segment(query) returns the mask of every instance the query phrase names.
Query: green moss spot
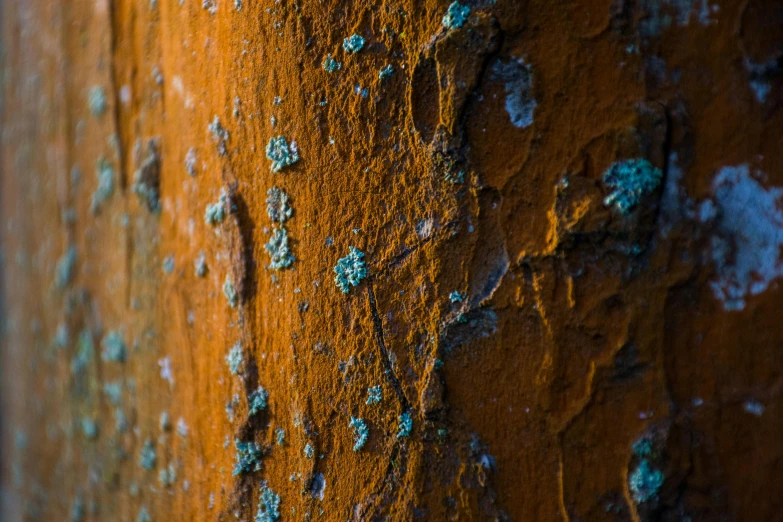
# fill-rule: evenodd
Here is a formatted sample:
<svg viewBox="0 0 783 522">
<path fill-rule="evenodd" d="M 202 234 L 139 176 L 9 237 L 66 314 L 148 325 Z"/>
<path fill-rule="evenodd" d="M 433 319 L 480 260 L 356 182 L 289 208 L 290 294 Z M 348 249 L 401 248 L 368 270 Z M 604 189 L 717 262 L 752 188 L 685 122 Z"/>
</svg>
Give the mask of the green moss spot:
<svg viewBox="0 0 783 522">
<path fill-rule="evenodd" d="M 367 271 L 365 263 L 363 260 L 364 254 L 353 246 L 349 246 L 349 255 L 339 259 L 337 264 L 334 268 L 335 276 L 335 283 L 342 292 L 347 294 L 350 290 L 351 286 L 357 286 L 367 275 Z"/>
<path fill-rule="evenodd" d="M 286 139 L 282 136 L 271 138 L 266 147 L 266 156 L 271 162 L 271 171 L 278 172 L 284 168 L 293 164 L 299 160 L 298 149 L 294 141 L 289 145 Z"/>
<path fill-rule="evenodd" d="M 351 417 L 350 420 L 349 425 L 354 431 L 354 442 L 353 451 L 357 452 L 365 446 L 369 436 L 369 428 L 363 419 Z"/>
</svg>

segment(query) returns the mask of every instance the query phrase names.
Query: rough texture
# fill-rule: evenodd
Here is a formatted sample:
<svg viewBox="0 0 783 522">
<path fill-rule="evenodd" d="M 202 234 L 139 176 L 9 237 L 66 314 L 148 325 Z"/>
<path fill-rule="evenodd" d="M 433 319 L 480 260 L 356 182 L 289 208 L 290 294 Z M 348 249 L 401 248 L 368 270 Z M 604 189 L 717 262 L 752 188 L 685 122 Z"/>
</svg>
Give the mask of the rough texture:
<svg viewBox="0 0 783 522">
<path fill-rule="evenodd" d="M 449 1 L 10 0 L 1 3 L 3 76 L 0 211 L 2 215 L 2 520 L 276 520 L 313 520 L 768 521 L 783 512 L 783 371 L 780 286 L 783 167 L 783 13 L 777 0 L 623 0 L 465 0 L 466 20 L 443 25 Z M 634 196 L 626 214 L 604 203 L 612 191 L 602 176 L 614 163 L 639 158 L 660 171 L 660 182 L 620 192 Z M 288 194 L 293 211 L 285 226 L 293 264 L 275 271 L 264 248 L 277 225 L 267 214 L 267 192 L 274 186 Z M 334 283 L 334 267 L 352 246 L 364 253 L 367 275 L 345 295 Z M 121 331 L 124 358 L 102 358 L 102 338 Z M 250 415 L 248 397 L 263 386 L 267 406 Z M 368 437 L 358 452 L 351 418 L 364 420 Z M 205 207 L 220 200 L 223 220 L 204 223 Z M 366 42 L 355 54 L 344 51 L 342 41 L 356 33 Z M 235 344 L 243 352 L 233 375 L 225 358 Z M 382 386 L 382 401 L 368 405 L 367 389 Z M 267 144 L 284 135 L 288 149 L 272 149 L 267 160 Z M 165 411 L 175 429 L 160 426 Z"/>
</svg>

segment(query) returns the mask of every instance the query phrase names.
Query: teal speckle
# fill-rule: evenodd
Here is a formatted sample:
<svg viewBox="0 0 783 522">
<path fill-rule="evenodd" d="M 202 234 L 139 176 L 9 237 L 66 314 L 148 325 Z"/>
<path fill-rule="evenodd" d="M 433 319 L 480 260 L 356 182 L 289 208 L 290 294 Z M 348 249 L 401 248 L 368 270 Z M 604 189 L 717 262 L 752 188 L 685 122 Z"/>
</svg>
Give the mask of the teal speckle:
<svg viewBox="0 0 783 522">
<path fill-rule="evenodd" d="M 125 362 L 127 349 L 123 339 L 123 333 L 119 330 L 112 330 L 105 335 L 102 341 L 102 352 L 101 357 L 103 361 L 120 362 Z"/>
<path fill-rule="evenodd" d="M 263 410 L 267 407 L 268 393 L 262 386 L 258 386 L 260 387 L 255 391 L 250 394 L 248 399 L 249 405 L 249 411 L 248 415 L 252 416 L 259 412 Z"/>
<path fill-rule="evenodd" d="M 603 203 L 607 206 L 613 206 L 615 210 L 623 214 L 628 214 L 639 204 L 642 198 L 656 190 L 662 181 L 662 172 L 645 159 L 630 159 L 613 163 L 603 174 L 603 181 L 612 192 L 604 198 Z"/>
<path fill-rule="evenodd" d="M 93 419 L 88 417 L 84 417 L 81 422 L 82 430 L 86 438 L 90 440 L 95 439 L 98 435 L 98 427 L 96 423 Z"/>
<path fill-rule="evenodd" d="M 656 497 L 664 481 L 664 477 L 662 472 L 651 467 L 647 459 L 642 459 L 637 468 L 628 476 L 628 485 L 635 502 L 639 504 Z"/>
<path fill-rule="evenodd" d="M 175 260 L 173 255 L 169 255 L 164 259 L 162 267 L 165 274 L 170 274 L 174 271 L 175 267 Z"/>
<path fill-rule="evenodd" d="M 289 248 L 287 230 L 283 227 L 273 229 L 271 237 L 264 247 L 270 257 L 270 269 L 279 270 L 290 267 L 295 260 Z"/>
<path fill-rule="evenodd" d="M 467 20 L 470 13 L 470 8 L 466 6 L 461 5 L 458 1 L 454 1 L 448 8 L 448 9 L 442 20 L 443 26 L 449 29 L 461 28 Z"/>
<path fill-rule="evenodd" d="M 343 40 L 343 47 L 345 51 L 352 54 L 361 51 L 365 44 L 365 39 L 357 34 L 353 34 L 352 36 L 348 37 Z"/>
<path fill-rule="evenodd" d="M 305 456 L 309 459 L 313 458 L 314 454 L 314 449 L 312 445 L 308 442 L 305 446 L 304 448 L 304 452 Z"/>
<path fill-rule="evenodd" d="M 281 498 L 266 484 L 262 484 L 258 508 L 255 518 L 255 522 L 274 522 L 280 519 L 280 509 Z"/>
<path fill-rule="evenodd" d="M 398 417 L 398 432 L 396 436 L 399 440 L 399 438 L 409 437 L 413 427 L 413 420 L 410 412 L 406 412 Z"/>
<path fill-rule="evenodd" d="M 326 72 L 331 73 L 341 70 L 342 64 L 333 58 L 331 54 L 327 54 L 322 63 L 322 67 Z"/>
<path fill-rule="evenodd" d="M 272 137 L 266 147 L 266 156 L 271 162 L 271 171 L 278 172 L 284 168 L 293 164 L 299 160 L 298 149 L 294 141 L 289 145 L 284 136 Z"/>
<path fill-rule="evenodd" d="M 382 394 L 382 387 L 379 385 L 375 385 L 377 386 L 368 387 L 367 392 L 368 396 L 366 400 L 366 404 L 369 405 L 381 402 L 383 397 Z"/>
<path fill-rule="evenodd" d="M 367 275 L 367 271 L 365 263 L 363 260 L 364 254 L 353 246 L 350 246 L 348 255 L 339 259 L 337 264 L 334 268 L 335 275 L 335 283 L 342 292 L 348 294 L 351 286 L 357 286 Z"/>
<path fill-rule="evenodd" d="M 276 427 L 275 432 L 276 444 L 280 446 L 284 445 L 285 441 L 285 430 L 280 427 Z"/>
<path fill-rule="evenodd" d="M 352 451 L 357 452 L 361 450 L 367 442 L 369 435 L 369 428 L 363 419 L 351 417 L 350 420 L 349 425 L 354 431 L 355 442 Z"/>
</svg>

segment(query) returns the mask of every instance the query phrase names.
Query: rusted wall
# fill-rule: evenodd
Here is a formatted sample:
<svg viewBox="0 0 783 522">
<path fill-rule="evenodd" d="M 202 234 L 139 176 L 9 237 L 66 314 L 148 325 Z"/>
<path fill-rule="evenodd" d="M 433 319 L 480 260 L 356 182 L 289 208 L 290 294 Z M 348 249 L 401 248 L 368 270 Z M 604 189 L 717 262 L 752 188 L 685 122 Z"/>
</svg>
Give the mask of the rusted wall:
<svg viewBox="0 0 783 522">
<path fill-rule="evenodd" d="M 783 8 L 777 0 L 464 1 L 465 12 L 446 1 L 13 0 L 2 2 L 3 70 L 2 165 L 2 520 L 273 520 L 275 494 L 282 520 L 480 520 L 761 521 L 781 519 L 783 456 L 780 257 L 783 243 Z M 333 269 L 352 246 L 365 254 L 367 277 L 341 293 Z M 281 135 L 300 159 L 274 173 L 266 153 L 268 141 Z M 293 213 L 283 226 L 267 213 L 267 191 L 275 185 L 287 193 Z M 257 443 L 261 457 L 235 476 L 236 441 Z M 270 258 L 265 245 L 281 225 L 288 236 L 291 257 Z M 249 402 L 260 385 L 268 392 L 267 406 L 251 416 Z M 370 435 L 359 450 L 351 419 L 362 419 Z M 243 360 L 232 374 L 225 358 L 238 342 Z M 342 45 L 353 33 L 367 42 L 352 55 Z M 618 183 L 606 175 L 613 166 L 636 168 Z M 222 222 L 204 222 L 208 206 L 226 213 Z M 397 426 L 406 411 L 413 422 L 408 437 Z M 223 293 L 227 277 L 236 291 L 235 307 Z M 381 402 L 368 401 L 368 387 L 382 387 Z"/>
</svg>

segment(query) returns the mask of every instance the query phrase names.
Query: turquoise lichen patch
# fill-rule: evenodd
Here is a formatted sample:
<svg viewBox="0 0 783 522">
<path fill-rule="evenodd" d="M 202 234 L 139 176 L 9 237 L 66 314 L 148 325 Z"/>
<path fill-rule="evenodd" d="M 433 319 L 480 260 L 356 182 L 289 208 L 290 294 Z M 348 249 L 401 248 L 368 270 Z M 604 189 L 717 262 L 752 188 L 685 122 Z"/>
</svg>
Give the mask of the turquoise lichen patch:
<svg viewBox="0 0 783 522">
<path fill-rule="evenodd" d="M 359 52 L 364 47 L 365 43 L 365 39 L 358 34 L 354 34 L 343 40 L 343 47 L 346 52 L 353 54 Z"/>
<path fill-rule="evenodd" d="M 235 439 L 235 446 L 236 450 L 235 463 L 233 470 L 233 475 L 237 475 L 243 473 L 257 471 L 261 470 L 261 464 L 260 459 L 262 455 L 262 451 L 255 442 L 245 442 Z"/>
<path fill-rule="evenodd" d="M 448 29 L 454 29 L 461 28 L 468 19 L 470 12 L 470 7 L 461 5 L 458 1 L 454 1 L 448 8 L 447 11 L 442 20 L 442 25 Z"/>
<path fill-rule="evenodd" d="M 276 444 L 281 446 L 284 445 L 285 441 L 285 434 L 286 434 L 284 429 L 278 426 L 275 430 L 275 434 Z"/>
<path fill-rule="evenodd" d="M 310 459 L 314 457 L 314 449 L 312 445 L 308 442 L 304 447 L 304 451 L 305 457 Z"/>
<path fill-rule="evenodd" d="M 208 126 L 208 130 L 212 136 L 214 142 L 216 143 L 219 155 L 222 156 L 226 154 L 227 148 L 226 144 L 230 136 L 228 131 L 223 127 L 218 116 L 215 116 L 212 122 Z"/>
<path fill-rule="evenodd" d="M 107 108 L 107 102 L 105 92 L 103 86 L 95 85 L 89 89 L 88 96 L 88 103 L 91 114 L 95 117 L 98 117 L 104 114 Z"/>
<path fill-rule="evenodd" d="M 293 211 L 289 203 L 289 198 L 287 193 L 275 186 L 274 186 L 267 191 L 267 197 L 266 201 L 267 205 L 267 213 L 271 220 L 282 224 L 292 217 Z"/>
<path fill-rule="evenodd" d="M 366 404 L 368 405 L 375 404 L 381 402 L 383 398 L 382 393 L 382 387 L 379 385 L 368 387 L 367 391 L 367 395 Z"/>
<path fill-rule="evenodd" d="M 337 264 L 334 268 L 335 276 L 335 283 L 342 292 L 347 294 L 350 290 L 351 286 L 357 286 L 367 275 L 366 263 L 363 260 L 365 254 L 350 245 L 348 255 L 338 260 Z"/>
<path fill-rule="evenodd" d="M 298 148 L 294 141 L 289 145 L 285 137 L 281 136 L 277 136 L 270 139 L 266 147 L 266 156 L 271 162 L 271 171 L 278 172 L 284 168 L 296 163 L 299 159 Z"/>
<path fill-rule="evenodd" d="M 60 289 L 64 288 L 73 280 L 74 270 L 76 264 L 77 254 L 75 247 L 71 246 L 62 257 L 58 261 L 55 270 L 55 286 Z"/>
<path fill-rule="evenodd" d="M 449 295 L 449 299 L 451 303 L 459 303 L 464 301 L 465 297 L 465 295 L 457 291 L 452 291 Z"/>
<path fill-rule="evenodd" d="M 222 223 L 226 215 L 226 211 L 227 195 L 224 188 L 222 189 L 217 203 L 207 204 L 204 219 L 205 223 L 212 226 Z"/>
<path fill-rule="evenodd" d="M 399 440 L 399 438 L 409 437 L 413 427 L 413 420 L 410 412 L 405 412 L 398 417 L 398 431 L 396 436 Z"/>
<path fill-rule="evenodd" d="M 102 207 L 105 202 L 113 195 L 115 186 L 114 183 L 114 170 L 111 164 L 104 158 L 99 158 L 96 164 L 96 168 L 97 186 L 92 195 L 90 211 L 95 215 Z"/>
<path fill-rule="evenodd" d="M 656 190 L 662 181 L 662 172 L 648 161 L 638 158 L 614 162 L 603 174 L 603 181 L 612 192 L 604 198 L 603 203 L 607 206 L 613 206 L 615 210 L 623 214 L 627 214 L 634 210 L 644 197 Z"/>
<path fill-rule="evenodd" d="M 231 349 L 225 359 L 231 373 L 231 374 L 236 375 L 238 374 L 240 369 L 243 362 L 243 353 L 241 343 L 237 342 Z"/>
<path fill-rule="evenodd" d="M 143 445 L 140 454 L 139 464 L 143 469 L 150 470 L 154 468 L 157 460 L 157 457 L 155 447 L 151 440 L 146 440 Z"/>
<path fill-rule="evenodd" d="M 249 408 L 248 416 L 252 416 L 259 412 L 263 410 L 267 407 L 268 391 L 261 386 L 259 388 L 250 394 L 248 398 Z"/>
<path fill-rule="evenodd" d="M 78 337 L 77 342 L 78 351 L 71 361 L 71 371 L 73 374 L 77 374 L 87 367 L 92 360 L 94 352 L 94 344 L 92 335 L 90 331 L 85 329 L 81 331 Z"/>
<path fill-rule="evenodd" d="M 628 485 L 634 500 L 638 505 L 656 497 L 664 481 L 664 476 L 662 472 L 653 468 L 647 459 L 642 459 L 637 467 L 628 477 Z"/>
<path fill-rule="evenodd" d="M 322 67 L 326 72 L 331 73 L 341 70 L 342 64 L 333 58 L 331 54 L 327 54 L 322 63 Z"/>
<path fill-rule="evenodd" d="M 255 518 L 255 522 L 274 522 L 280 519 L 280 507 L 281 499 L 267 484 L 263 484 L 261 488 L 258 508 Z"/>
<path fill-rule="evenodd" d="M 270 269 L 279 270 L 290 267 L 293 263 L 295 259 L 290 250 L 288 239 L 287 230 L 283 227 L 273 229 L 271 237 L 264 247 L 270 257 Z"/>
<path fill-rule="evenodd" d="M 357 452 L 365 446 L 369 436 L 369 429 L 366 423 L 363 419 L 351 417 L 350 419 L 349 426 L 354 430 L 354 442 L 353 451 Z"/>
<path fill-rule="evenodd" d="M 232 282 L 230 277 L 227 275 L 224 282 L 223 288 L 223 292 L 228 302 L 230 307 L 235 308 L 238 304 L 239 300 L 239 296 Z"/>
<path fill-rule="evenodd" d="M 125 362 L 127 353 L 127 349 L 123 339 L 123 333 L 119 330 L 111 330 L 105 335 L 101 343 L 102 347 L 101 359 L 105 361 L 118 362 Z"/>
</svg>

